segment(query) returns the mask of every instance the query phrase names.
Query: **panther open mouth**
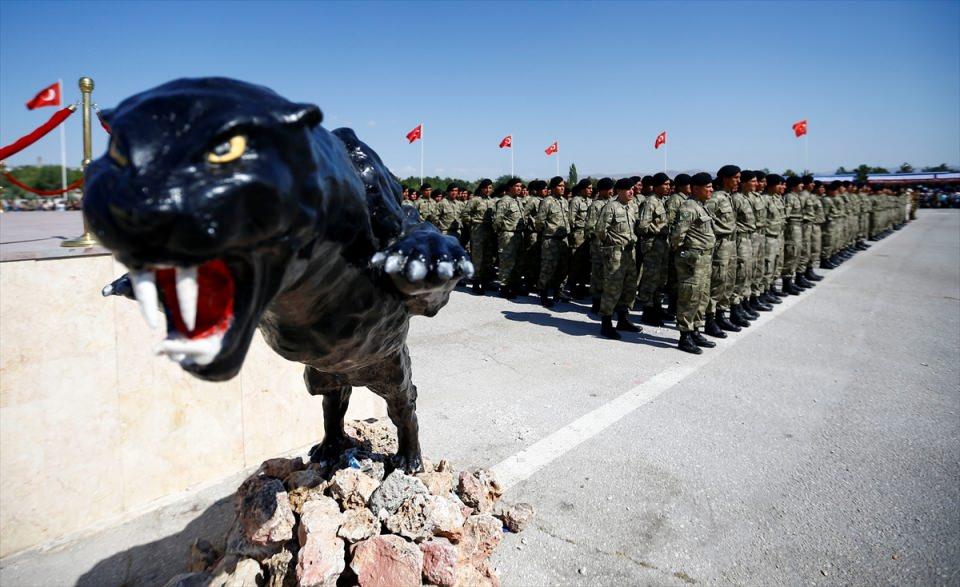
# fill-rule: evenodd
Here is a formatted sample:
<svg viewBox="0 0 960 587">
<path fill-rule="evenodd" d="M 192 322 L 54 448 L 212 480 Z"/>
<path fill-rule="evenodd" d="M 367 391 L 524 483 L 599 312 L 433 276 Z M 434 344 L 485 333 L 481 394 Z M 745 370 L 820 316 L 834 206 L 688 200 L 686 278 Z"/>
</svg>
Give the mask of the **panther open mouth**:
<svg viewBox="0 0 960 587">
<path fill-rule="evenodd" d="M 157 346 L 156 353 L 167 357 L 185 367 L 210 365 L 225 347 L 225 339 L 236 321 L 237 280 L 226 262 L 218 258 L 193 266 L 151 265 L 130 273 L 135 296 L 150 328 L 156 328 L 159 322 L 159 311 L 161 303 L 167 319 L 167 337 Z"/>
</svg>

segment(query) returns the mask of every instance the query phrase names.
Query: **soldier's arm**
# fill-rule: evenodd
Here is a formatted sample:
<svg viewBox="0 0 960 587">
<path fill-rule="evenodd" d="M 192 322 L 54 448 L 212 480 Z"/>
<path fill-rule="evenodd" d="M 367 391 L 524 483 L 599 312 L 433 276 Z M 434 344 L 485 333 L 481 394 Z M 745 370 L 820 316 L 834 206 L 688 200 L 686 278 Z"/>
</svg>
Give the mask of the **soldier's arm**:
<svg viewBox="0 0 960 587">
<path fill-rule="evenodd" d="M 677 220 L 670 235 L 670 245 L 673 251 L 677 251 L 682 244 L 693 220 L 693 212 L 683 206 L 678 213 Z"/>
<path fill-rule="evenodd" d="M 637 228 L 640 235 L 647 235 L 653 218 L 652 211 L 652 206 L 648 204 L 647 200 L 644 200 L 640 205 L 640 213 Z"/>
<path fill-rule="evenodd" d="M 604 206 L 597 221 L 596 232 L 596 237 L 602 244 L 606 244 L 607 230 L 613 217 L 613 213 L 612 206 L 608 204 Z"/>
</svg>

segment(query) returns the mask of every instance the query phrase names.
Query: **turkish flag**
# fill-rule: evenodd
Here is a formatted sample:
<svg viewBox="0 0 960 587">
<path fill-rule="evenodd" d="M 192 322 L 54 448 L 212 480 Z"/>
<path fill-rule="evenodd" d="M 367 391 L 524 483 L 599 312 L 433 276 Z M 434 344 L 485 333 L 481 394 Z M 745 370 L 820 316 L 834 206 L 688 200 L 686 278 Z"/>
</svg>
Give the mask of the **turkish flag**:
<svg viewBox="0 0 960 587">
<path fill-rule="evenodd" d="M 408 133 L 407 133 L 406 137 L 410 144 L 422 138 L 422 124 L 420 124 L 412 130 Z"/>
<path fill-rule="evenodd" d="M 512 148 L 512 135 L 507 135 L 507 136 L 503 138 L 501 142 L 499 144 L 499 148 Z"/>
<path fill-rule="evenodd" d="M 799 137 L 807 134 L 807 120 L 804 119 L 793 124 L 792 127 L 796 137 Z"/>
<path fill-rule="evenodd" d="M 559 148 L 558 147 L 558 142 L 556 141 L 544 150 L 547 156 L 550 156 L 558 152 Z"/>
<path fill-rule="evenodd" d="M 655 149 L 658 149 L 662 144 L 663 146 L 666 142 L 666 131 L 662 131 L 656 138 L 655 143 Z"/>
<path fill-rule="evenodd" d="M 51 106 L 61 106 L 61 91 L 60 82 L 57 82 L 45 88 L 38 93 L 31 100 L 26 103 L 26 107 L 30 110 L 42 107 Z"/>
</svg>

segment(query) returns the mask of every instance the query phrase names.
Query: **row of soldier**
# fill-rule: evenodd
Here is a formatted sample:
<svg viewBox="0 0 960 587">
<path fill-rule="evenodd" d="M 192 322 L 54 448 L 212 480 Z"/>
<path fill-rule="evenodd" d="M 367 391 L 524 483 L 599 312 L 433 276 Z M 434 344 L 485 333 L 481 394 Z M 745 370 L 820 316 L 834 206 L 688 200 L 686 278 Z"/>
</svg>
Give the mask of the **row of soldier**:
<svg viewBox="0 0 960 587">
<path fill-rule="evenodd" d="M 404 205 L 416 207 L 421 217 L 458 239 L 470 250 L 476 270 L 472 285 L 474 293 L 482 294 L 492 286 L 498 274 L 501 294 L 509 299 L 535 291 L 546 308 L 562 300 L 592 298 L 591 312 L 601 316 L 601 336 L 620 339 L 619 331 L 641 331 L 629 318 L 632 307 L 642 308 L 641 323 L 660 327 L 673 316 L 681 335 L 677 348 L 694 354 L 716 345 L 702 335 L 720 338 L 741 330 L 787 295 L 797 295 L 823 278 L 814 271 L 815 266 L 831 269 L 904 223 L 908 196 L 849 182 L 820 183 L 810 176 L 786 178 L 726 165 L 713 177 L 706 173 L 677 175 L 672 181 L 666 174 L 618 179 L 582 180 L 569 190 L 562 177 L 525 184 L 516 177 L 497 186 L 483 179 L 472 196 L 450 184 L 444 193 L 424 184 L 419 191 L 404 190 Z"/>
</svg>

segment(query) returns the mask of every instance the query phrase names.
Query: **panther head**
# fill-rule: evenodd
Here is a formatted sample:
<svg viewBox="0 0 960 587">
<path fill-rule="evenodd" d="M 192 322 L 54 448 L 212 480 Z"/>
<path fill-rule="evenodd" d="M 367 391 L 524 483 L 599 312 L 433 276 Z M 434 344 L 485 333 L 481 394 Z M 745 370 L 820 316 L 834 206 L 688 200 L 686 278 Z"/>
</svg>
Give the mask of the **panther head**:
<svg viewBox="0 0 960 587">
<path fill-rule="evenodd" d="M 263 312 L 304 261 L 298 263 L 324 234 L 331 210 L 344 194 L 363 194 L 363 188 L 337 139 L 321 129 L 322 114 L 315 105 L 292 103 L 267 88 L 225 78 L 180 79 L 128 98 L 104 116 L 112 131 L 108 152 L 87 167 L 84 215 L 95 236 L 129 269 L 135 295 L 149 323 L 156 326 L 159 308 L 167 314 L 167 337 L 157 348 L 194 375 L 209 380 L 227 380 L 238 373 Z"/>
</svg>

